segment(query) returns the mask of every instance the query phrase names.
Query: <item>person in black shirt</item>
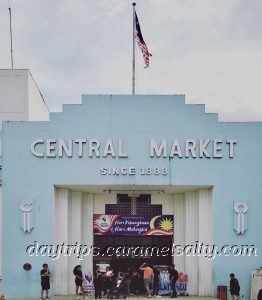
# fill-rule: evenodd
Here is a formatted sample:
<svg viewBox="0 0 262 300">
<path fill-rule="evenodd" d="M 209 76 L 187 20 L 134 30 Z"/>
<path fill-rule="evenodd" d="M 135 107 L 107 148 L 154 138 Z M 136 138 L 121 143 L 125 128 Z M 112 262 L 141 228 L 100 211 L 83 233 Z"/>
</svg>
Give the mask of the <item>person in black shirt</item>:
<svg viewBox="0 0 262 300">
<path fill-rule="evenodd" d="M 169 275 L 170 283 L 172 291 L 171 298 L 177 298 L 176 287 L 176 282 L 179 277 L 178 272 L 179 271 L 175 270 L 175 266 L 176 265 L 172 264 L 169 269 Z"/>
<path fill-rule="evenodd" d="M 100 271 L 99 266 L 97 266 L 95 271 L 94 274 L 94 280 L 93 280 L 95 292 L 95 299 L 101 299 L 102 297 L 102 275 Z"/>
<path fill-rule="evenodd" d="M 234 300 L 235 300 L 235 296 L 237 299 L 241 299 L 240 294 L 240 287 L 237 279 L 233 273 L 231 273 L 230 276 L 230 289 L 231 299 Z"/>
<path fill-rule="evenodd" d="M 157 296 L 155 297 L 161 297 L 158 294 L 159 290 L 160 278 L 160 271 L 156 268 L 158 267 L 153 267 L 154 278 L 153 279 L 153 295 Z"/>
<path fill-rule="evenodd" d="M 128 273 L 124 273 L 126 281 L 126 289 L 127 297 L 130 297 L 131 292 L 130 291 L 131 284 L 132 278 L 132 272 L 130 267 L 128 267 L 127 272 Z"/>
<path fill-rule="evenodd" d="M 50 273 L 48 269 L 48 264 L 43 264 L 43 268 L 40 272 L 41 280 L 41 299 L 43 299 L 44 290 L 46 293 L 46 299 L 49 299 L 48 294 L 50 287 Z"/>
<path fill-rule="evenodd" d="M 138 271 L 133 270 L 135 271 L 132 272 L 131 281 L 131 294 L 137 295 L 138 290 L 139 292 L 140 286 L 140 277 Z"/>
<path fill-rule="evenodd" d="M 257 300 L 262 300 L 262 289 L 260 289 L 257 296 Z"/>
<path fill-rule="evenodd" d="M 83 296 L 83 298 L 85 298 L 85 294 L 83 286 L 83 280 L 84 282 L 83 275 L 83 274 L 81 270 L 81 265 L 77 265 L 74 269 L 73 272 L 75 276 L 76 292 L 76 298 L 79 299 L 79 295 L 78 292 L 80 287 L 81 291 L 81 292 Z"/>
</svg>

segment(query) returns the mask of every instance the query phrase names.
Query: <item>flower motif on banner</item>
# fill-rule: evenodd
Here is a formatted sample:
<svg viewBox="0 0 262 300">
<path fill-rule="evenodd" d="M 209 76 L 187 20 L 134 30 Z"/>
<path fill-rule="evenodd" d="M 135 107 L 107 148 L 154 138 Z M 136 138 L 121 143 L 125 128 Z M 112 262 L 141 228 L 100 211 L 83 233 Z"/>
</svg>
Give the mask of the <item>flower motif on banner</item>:
<svg viewBox="0 0 262 300">
<path fill-rule="evenodd" d="M 109 232 L 112 227 L 115 220 L 117 219 L 118 215 L 102 215 L 96 214 L 98 215 L 94 215 L 94 223 L 93 225 L 97 235 L 104 235 L 108 232 Z"/>
</svg>

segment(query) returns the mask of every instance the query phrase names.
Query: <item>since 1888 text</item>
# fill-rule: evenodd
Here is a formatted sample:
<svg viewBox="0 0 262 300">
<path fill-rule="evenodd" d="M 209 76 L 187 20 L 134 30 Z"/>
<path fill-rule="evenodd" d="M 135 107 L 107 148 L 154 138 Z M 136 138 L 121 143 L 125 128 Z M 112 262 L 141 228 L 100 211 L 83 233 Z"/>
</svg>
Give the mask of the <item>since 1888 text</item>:
<svg viewBox="0 0 262 300">
<path fill-rule="evenodd" d="M 168 168 L 164 167 L 158 168 L 160 167 L 143 167 L 139 168 L 131 167 L 101 167 L 100 170 L 100 174 L 103 175 L 135 175 L 138 173 L 141 175 L 145 176 L 156 175 L 164 175 L 164 176 L 168 174 Z"/>
</svg>

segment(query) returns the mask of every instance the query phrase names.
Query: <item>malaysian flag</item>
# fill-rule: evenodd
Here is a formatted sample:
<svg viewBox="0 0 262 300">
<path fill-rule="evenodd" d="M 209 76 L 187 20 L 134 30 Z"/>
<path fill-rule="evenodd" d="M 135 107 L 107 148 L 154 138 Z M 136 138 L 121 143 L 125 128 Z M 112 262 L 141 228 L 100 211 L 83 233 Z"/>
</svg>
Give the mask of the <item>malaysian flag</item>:
<svg viewBox="0 0 262 300">
<path fill-rule="evenodd" d="M 139 22 L 137 16 L 136 11 L 135 14 L 135 19 L 136 25 L 135 34 L 135 38 L 139 47 L 141 50 L 143 55 L 145 66 L 145 68 L 149 67 L 149 59 L 152 54 L 150 54 L 147 47 L 145 42 L 144 41 L 141 31 Z"/>
</svg>

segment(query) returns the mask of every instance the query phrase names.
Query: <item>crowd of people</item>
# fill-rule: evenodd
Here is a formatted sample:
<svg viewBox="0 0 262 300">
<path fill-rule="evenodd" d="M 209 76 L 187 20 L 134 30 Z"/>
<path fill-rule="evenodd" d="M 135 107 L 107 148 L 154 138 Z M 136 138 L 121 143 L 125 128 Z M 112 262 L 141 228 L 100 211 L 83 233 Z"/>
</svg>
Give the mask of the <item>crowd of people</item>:
<svg viewBox="0 0 262 300">
<path fill-rule="evenodd" d="M 123 298 L 127 298 L 133 295 L 137 295 L 140 290 L 141 292 L 141 282 L 143 282 L 143 286 L 145 293 L 145 297 L 151 298 L 152 296 L 161 297 L 159 294 L 160 276 L 160 272 L 157 267 L 152 267 L 146 263 L 143 263 L 139 268 L 135 269 L 127 268 L 127 272 L 115 272 L 112 268 L 107 267 L 104 273 L 97 265 L 93 274 L 93 281 L 95 293 L 95 299 L 102 299 L 102 295 L 108 299 L 119 298 L 120 294 Z M 47 264 L 43 264 L 43 268 L 40 272 L 41 280 L 41 299 L 44 299 L 44 293 L 47 300 L 49 298 L 50 280 L 51 275 Z M 85 299 L 85 293 L 83 285 L 84 277 L 81 269 L 81 265 L 77 265 L 73 270 L 75 278 L 76 294 L 76 298 L 79 299 L 79 295 L 82 295 Z M 170 298 L 177 298 L 176 283 L 179 277 L 178 271 L 175 269 L 175 265 L 171 264 L 168 268 L 171 291 Z M 230 286 L 229 290 L 231 295 L 231 300 L 241 300 L 240 291 L 240 286 L 235 274 L 231 273 L 230 276 Z M 262 288 L 258 295 L 258 300 L 262 300 Z M 0 300 L 4 300 L 4 296 L 2 295 Z"/>
<path fill-rule="evenodd" d="M 155 267 L 151 268 L 148 264 L 144 263 L 137 269 L 128 268 L 126 272 L 115 272 L 109 267 L 106 268 L 106 272 L 101 272 L 99 266 L 97 266 L 94 272 L 94 278 L 93 280 L 95 292 L 95 299 L 102 299 L 102 294 L 106 297 L 112 299 L 116 294 L 116 298 L 121 293 L 125 299 L 133 295 L 137 295 L 141 288 L 141 281 L 140 274 L 142 271 L 143 277 L 142 276 L 143 281 L 145 294 L 146 297 L 151 298 L 152 296 L 161 297 L 158 293 L 159 291 L 160 278 L 160 274 L 159 270 Z M 177 298 L 175 284 L 178 278 L 178 273 L 175 269 L 174 265 L 169 266 L 169 275 L 172 291 L 171 298 Z"/>
<path fill-rule="evenodd" d="M 121 295 L 126 299 L 132 295 L 137 295 L 142 288 L 140 283 L 143 282 L 144 286 L 145 296 L 151 298 L 153 294 L 157 297 L 162 297 L 159 295 L 160 273 L 156 267 L 151 268 L 148 264 L 144 263 L 137 269 L 132 269 L 129 267 L 126 272 L 115 272 L 109 267 L 107 267 L 105 272 L 102 272 L 98 265 L 93 274 L 93 281 L 95 293 L 95 299 L 101 299 L 102 295 L 108 299 L 117 298 Z M 43 264 L 43 268 L 40 272 L 41 278 L 41 299 L 44 299 L 44 293 L 47 300 L 49 298 L 50 280 L 50 273 L 47 264 Z M 83 285 L 84 279 L 83 273 L 81 269 L 81 265 L 77 265 L 73 270 L 73 274 L 75 275 L 76 296 L 77 300 L 81 294 L 85 299 L 85 293 Z M 169 277 L 172 291 L 171 298 L 177 298 L 175 285 L 178 278 L 178 274 L 173 263 L 169 268 Z M 141 279 L 141 272 L 143 276 Z"/>
</svg>

